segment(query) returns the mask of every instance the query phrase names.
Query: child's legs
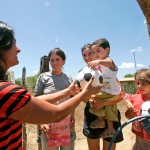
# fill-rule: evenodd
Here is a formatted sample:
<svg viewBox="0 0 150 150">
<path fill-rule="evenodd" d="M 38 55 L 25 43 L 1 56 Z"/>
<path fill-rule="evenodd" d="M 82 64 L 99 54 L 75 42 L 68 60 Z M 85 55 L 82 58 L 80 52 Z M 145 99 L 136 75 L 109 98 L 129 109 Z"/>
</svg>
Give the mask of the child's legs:
<svg viewBox="0 0 150 150">
<path fill-rule="evenodd" d="M 118 121 L 118 111 L 116 106 L 115 105 L 111 105 L 109 106 L 105 106 L 105 115 L 106 113 L 105 118 L 106 120 L 117 121 Z"/>
<path fill-rule="evenodd" d="M 108 129 L 113 129 L 113 121 L 118 121 L 118 111 L 116 106 L 106 106 L 105 109 L 106 117 L 105 115 L 106 122 L 107 120 Z"/>
<path fill-rule="evenodd" d="M 98 121 L 100 122 L 104 121 L 103 117 L 99 116 L 98 117 Z"/>
<path fill-rule="evenodd" d="M 90 150 L 100 150 L 100 138 L 94 139 L 87 138 L 88 148 Z"/>
<path fill-rule="evenodd" d="M 104 139 L 103 140 L 103 150 L 108 150 L 110 142 L 109 142 Z M 111 150 L 115 150 L 116 148 L 116 143 L 113 143 L 111 149 Z"/>
<path fill-rule="evenodd" d="M 105 120 L 107 121 L 108 129 L 113 129 L 113 121 L 111 120 Z"/>
</svg>

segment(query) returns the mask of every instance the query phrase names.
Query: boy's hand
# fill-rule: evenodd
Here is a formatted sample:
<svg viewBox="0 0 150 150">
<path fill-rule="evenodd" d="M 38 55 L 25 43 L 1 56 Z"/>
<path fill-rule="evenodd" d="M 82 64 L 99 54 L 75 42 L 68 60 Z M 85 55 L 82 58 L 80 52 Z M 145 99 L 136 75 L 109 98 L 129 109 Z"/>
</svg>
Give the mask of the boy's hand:
<svg viewBox="0 0 150 150">
<path fill-rule="evenodd" d="M 96 60 L 88 62 L 88 64 L 87 64 L 89 68 L 96 68 L 99 64 L 99 60 Z"/>
</svg>

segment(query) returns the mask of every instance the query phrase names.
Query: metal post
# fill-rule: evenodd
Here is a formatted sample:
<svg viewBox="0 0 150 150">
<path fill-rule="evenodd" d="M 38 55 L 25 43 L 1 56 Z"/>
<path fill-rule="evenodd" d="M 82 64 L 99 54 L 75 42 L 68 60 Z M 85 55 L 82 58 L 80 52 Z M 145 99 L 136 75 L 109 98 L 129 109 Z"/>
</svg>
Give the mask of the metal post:
<svg viewBox="0 0 150 150">
<path fill-rule="evenodd" d="M 27 148 L 27 138 L 26 127 L 26 123 L 22 123 L 23 128 L 22 126 L 23 141 L 23 150 L 26 150 Z M 26 70 L 25 66 L 22 70 L 22 85 L 25 89 L 26 85 L 25 81 L 26 75 Z"/>
<path fill-rule="evenodd" d="M 135 50 L 133 53 L 134 59 L 135 69 L 137 72 L 137 66 L 135 56 Z"/>
</svg>

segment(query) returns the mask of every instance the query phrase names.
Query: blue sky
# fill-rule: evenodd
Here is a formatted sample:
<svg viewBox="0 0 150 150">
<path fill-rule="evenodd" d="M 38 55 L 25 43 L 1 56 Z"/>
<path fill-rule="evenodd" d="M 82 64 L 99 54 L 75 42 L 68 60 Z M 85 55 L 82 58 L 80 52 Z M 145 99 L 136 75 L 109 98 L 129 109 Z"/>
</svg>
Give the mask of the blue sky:
<svg viewBox="0 0 150 150">
<path fill-rule="evenodd" d="M 21 51 L 19 58 L 20 64 L 10 69 L 14 71 L 15 75 L 15 79 L 22 76 L 22 69 L 25 65 L 27 73 L 27 76 L 31 76 L 38 72 L 40 67 L 40 58 L 45 55 L 46 55 L 55 47 L 60 47 L 66 53 L 67 59 L 66 63 L 64 67 L 64 72 L 70 74 L 74 78 L 79 70 L 86 65 L 83 60 L 81 54 L 81 48 L 84 44 L 93 42 L 95 40 L 104 37 L 109 40 L 111 47 L 110 57 L 111 57 L 119 68 L 118 75 L 119 80 L 127 74 L 135 72 L 134 59 L 133 51 L 134 52 L 137 66 L 137 69 L 145 67 L 148 68 L 150 64 L 150 43 L 145 18 L 141 9 L 136 0 L 23 0 L 7 0 L 3 1 L 1 0 L 0 8 L 1 12 L 0 15 L 0 20 L 6 22 L 14 28 L 18 46 L 20 47 Z"/>
</svg>

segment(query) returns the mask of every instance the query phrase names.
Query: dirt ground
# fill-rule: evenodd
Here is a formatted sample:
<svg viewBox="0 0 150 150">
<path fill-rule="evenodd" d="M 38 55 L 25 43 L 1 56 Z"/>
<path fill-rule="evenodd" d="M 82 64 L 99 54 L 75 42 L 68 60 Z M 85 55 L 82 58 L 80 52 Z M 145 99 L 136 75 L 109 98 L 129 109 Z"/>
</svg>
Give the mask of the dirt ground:
<svg viewBox="0 0 150 150">
<path fill-rule="evenodd" d="M 88 150 L 88 147 L 85 136 L 82 134 L 83 122 L 83 112 L 85 104 L 83 103 L 81 103 L 77 108 L 75 112 L 75 116 L 76 120 L 75 128 L 77 137 L 75 143 L 75 150 Z M 121 142 L 117 144 L 116 150 L 132 150 L 133 145 L 135 140 L 135 136 L 134 135 L 131 131 L 131 124 L 129 124 L 123 128 L 123 131 L 124 141 Z M 38 150 L 37 137 L 37 127 L 34 125 L 26 124 L 27 134 L 27 150 Z M 124 115 L 124 113 L 126 109 L 125 103 L 124 102 L 120 102 L 118 105 L 118 109 L 120 110 L 122 117 L 122 124 L 126 121 L 127 121 Z M 101 149 L 102 147 L 102 142 L 101 144 Z"/>
</svg>

